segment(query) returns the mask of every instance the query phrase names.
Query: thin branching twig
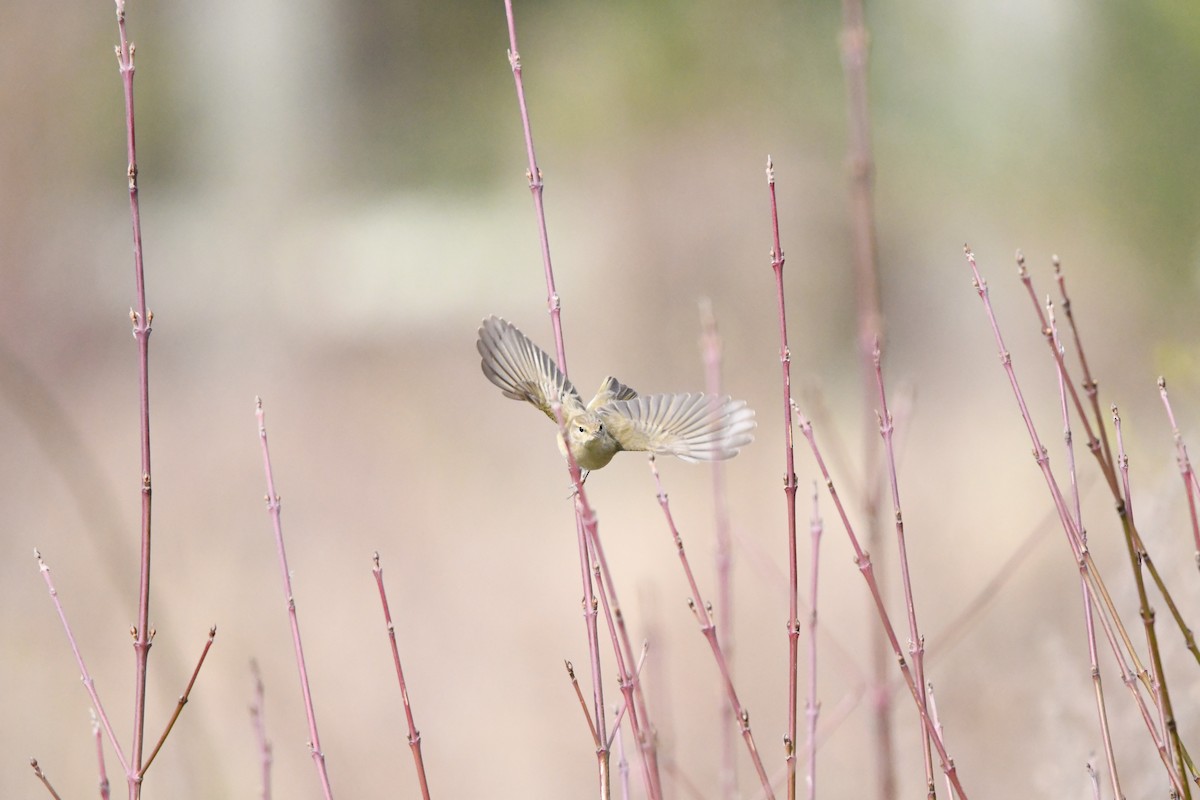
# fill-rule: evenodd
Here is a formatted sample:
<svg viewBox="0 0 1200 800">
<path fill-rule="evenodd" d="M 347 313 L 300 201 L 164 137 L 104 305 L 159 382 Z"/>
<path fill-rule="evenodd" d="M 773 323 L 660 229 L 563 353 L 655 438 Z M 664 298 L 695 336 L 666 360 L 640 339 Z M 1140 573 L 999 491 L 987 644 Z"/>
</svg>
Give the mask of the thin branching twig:
<svg viewBox="0 0 1200 800">
<path fill-rule="evenodd" d="M 272 525 L 283 582 L 294 649 L 309 731 L 309 747 L 326 800 L 332 800 L 332 791 L 323 751 L 321 747 L 313 702 L 303 650 L 294 594 L 291 583 L 291 573 L 288 567 L 281 518 L 281 500 L 276 492 L 261 399 L 256 397 L 256 415 L 267 487 L 266 504 Z"/>
</svg>

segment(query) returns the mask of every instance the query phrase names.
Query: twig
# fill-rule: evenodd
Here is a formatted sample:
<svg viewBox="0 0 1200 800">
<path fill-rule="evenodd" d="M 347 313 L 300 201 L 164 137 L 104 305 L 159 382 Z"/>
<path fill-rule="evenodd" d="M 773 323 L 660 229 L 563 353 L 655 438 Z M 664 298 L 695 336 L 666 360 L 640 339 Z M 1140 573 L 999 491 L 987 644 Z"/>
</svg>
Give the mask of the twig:
<svg viewBox="0 0 1200 800">
<path fill-rule="evenodd" d="M 1191 793 L 1185 769 L 1184 747 L 1179 735 L 1158 643 L 1154 610 L 1145 605 L 1141 614 L 1150 657 L 1150 678 L 1159 715 L 1160 735 L 1169 741 L 1175 756 L 1175 764 L 1184 798 L 1190 800 Z M 1127 455 L 1124 446 L 1122 423 L 1116 405 L 1112 405 L 1111 409 L 1118 450 L 1118 467 L 1120 471 L 1126 516 L 1131 530 L 1136 531 Z M 1140 546 L 1140 537 L 1126 536 L 1131 564 L 1137 575 L 1141 575 L 1140 567 L 1147 559 L 1144 548 Z M 1135 540 L 1139 543 L 1135 550 Z"/>
<path fill-rule="evenodd" d="M 250 663 L 250 667 L 254 681 L 254 694 L 250 709 L 251 720 L 259 750 L 261 778 L 261 800 L 271 800 L 271 769 L 273 758 L 272 746 L 268 738 L 265 723 L 265 688 L 257 662 L 252 659 Z"/>
<path fill-rule="evenodd" d="M 973 253 L 968 246 L 964 246 L 964 253 L 973 274 L 973 284 L 982 302 L 991 327 L 1001 361 L 1032 444 L 1034 457 L 1042 474 L 1079 570 L 1102 605 L 1099 617 L 1125 683 L 1137 705 L 1161 759 L 1176 789 L 1180 791 L 1179 780 L 1164 742 L 1157 734 L 1154 721 L 1135 683 L 1135 677 L 1153 692 L 1147 673 L 1118 614 L 1114 603 L 1081 536 L 1081 532 L 1071 515 L 1049 464 L 1049 456 L 1037 432 L 1012 365 L 1011 355 L 1006 348 L 990 300 L 987 284 L 981 276 Z M 1125 653 L 1136 666 L 1132 675 L 1125 667 Z"/>
<path fill-rule="evenodd" d="M 256 398 L 256 413 L 267 487 L 266 504 L 273 528 L 286 599 L 294 649 L 310 736 L 309 746 L 319 777 L 326 800 L 331 800 L 332 792 L 323 752 L 321 748 L 306 665 L 303 652 L 296 605 L 291 583 L 291 574 L 288 567 L 281 520 L 281 500 L 275 489 L 261 398 Z"/>
<path fill-rule="evenodd" d="M 811 547 L 809 633 L 809 674 L 808 697 L 806 704 L 806 715 L 808 724 L 806 778 L 809 800 L 816 800 L 816 768 L 817 726 L 820 709 L 820 704 L 817 699 L 817 663 L 818 583 L 820 542 L 823 531 L 823 523 L 819 510 L 819 497 L 816 482 L 813 483 L 812 514 L 810 526 Z"/>
<path fill-rule="evenodd" d="M 932 683 L 927 683 L 925 692 L 930 715 L 939 736 L 944 734 L 943 728 L 937 711 L 937 707 Z M 947 779 L 947 792 L 949 796 L 953 797 L 953 787 Z"/>
<path fill-rule="evenodd" d="M 1098 400 L 1098 384 L 1092 375 L 1074 317 L 1070 298 L 1066 290 L 1065 277 L 1061 267 L 1061 261 L 1057 255 L 1052 255 L 1052 265 L 1062 301 L 1062 310 L 1069 324 L 1082 371 L 1082 385 L 1088 397 L 1099 432 L 1104 461 L 1112 464 L 1112 455 L 1106 428 Z"/>
<path fill-rule="evenodd" d="M 826 486 L 855 555 L 855 562 L 869 589 L 876 611 L 905 682 L 919 713 L 927 735 L 931 737 L 941 761 L 941 767 L 950 781 L 956 794 L 963 800 L 967 797 L 957 774 L 956 766 L 948 754 L 942 738 L 937 732 L 927 712 L 927 707 L 923 699 L 924 687 L 918 688 L 901 646 L 885 604 L 870 556 L 863 548 L 846 511 L 815 438 L 811 421 L 801 413 L 798 417 L 798 424 L 809 445 Z"/>
<path fill-rule="evenodd" d="M 67 637 L 81 675 L 81 680 L 91 700 L 94 709 L 123 770 L 128 775 L 130 771 L 130 765 L 125 756 L 96 690 L 94 681 L 84 661 L 72 629 L 68 621 L 48 566 L 44 561 L 39 551 L 35 549 L 34 554 L 59 618 Z"/>
<path fill-rule="evenodd" d="M 1195 556 L 1196 564 L 1200 569 L 1200 516 L 1198 516 L 1196 494 L 1200 488 L 1185 444 L 1170 403 L 1165 378 L 1159 377 L 1158 382 L 1159 392 L 1171 426 L 1177 453 L 1177 460 L 1185 488 L 1196 551 Z"/>
<path fill-rule="evenodd" d="M 138 617 L 134 631 L 135 673 L 133 739 L 131 758 L 126 774 L 131 800 L 140 799 L 143 764 L 145 709 L 148 658 L 153 636 L 149 622 L 151 547 L 151 504 L 152 496 L 148 356 L 148 348 L 154 314 L 148 310 L 145 287 L 136 148 L 133 83 L 135 47 L 128 39 L 126 29 L 125 0 L 115 0 L 119 39 L 116 54 L 124 91 L 127 163 L 126 172 L 130 204 L 136 295 L 136 309 L 129 310 L 134 334 L 138 346 L 139 372 L 141 472 L 139 479 L 141 498 L 141 532 Z"/>
<path fill-rule="evenodd" d="M 396 636 L 385 589 L 379 553 L 375 552 L 373 556 L 373 573 L 379 592 L 388 636 L 398 680 L 409 733 L 408 740 L 413 757 L 423 799 L 428 800 L 430 796 L 421 749 L 421 736 L 415 725 L 399 653 Z"/>
<path fill-rule="evenodd" d="M 614 729 L 609 738 L 609 746 L 611 750 L 616 731 L 620 725 L 627 710 L 630 708 L 628 695 L 626 694 L 614 717 Z M 640 686 L 640 678 L 648 653 L 648 641 L 643 641 L 642 646 L 634 672 L 633 678 Z M 660 788 L 656 790 L 660 795 L 662 793 Z"/>
<path fill-rule="evenodd" d="M 613 735 L 615 738 L 615 746 L 618 756 L 617 766 L 622 800 L 628 800 L 631 796 L 630 791 L 629 766 L 624 749 L 620 723 L 615 720 L 613 726 Z"/>
<path fill-rule="evenodd" d="M 881 350 L 877 340 L 872 354 L 881 410 L 878 415 L 879 429 L 885 448 L 887 473 L 892 500 L 892 507 L 897 543 L 897 550 L 909 630 L 909 650 L 916 684 L 923 688 L 925 684 L 924 659 L 924 639 L 919 630 L 910 576 L 902 511 L 900 502 L 893 436 L 894 432 L 894 421 L 888 405 L 881 365 Z M 933 772 L 932 754 L 928 736 L 922 735 L 922 747 L 926 778 L 927 794 L 930 799 L 936 796 Z M 922 708 L 922 716 L 925 716 L 925 692 L 920 691 L 918 701 Z"/>
<path fill-rule="evenodd" d="M 609 800 L 611 793 L 610 752 L 607 746 L 606 717 L 602 683 L 600 679 L 599 638 L 597 621 L 598 609 L 593 580 L 592 550 L 588 540 L 597 539 L 598 520 L 587 501 L 580 470 L 569 448 L 565 448 L 568 470 L 572 481 L 575 503 L 577 542 L 579 548 L 581 579 L 584 595 L 582 604 L 589 646 L 593 679 L 593 717 L 600 746 L 596 750 L 598 777 L 601 800 Z M 561 406 L 556 402 L 551 406 L 558 423 L 560 436 L 565 436 L 565 420 Z M 624 675 L 622 670 L 621 679 L 624 684 Z"/>
<path fill-rule="evenodd" d="M 712 616 L 702 597 L 685 551 L 682 539 L 674 522 L 670 509 L 667 495 L 663 488 L 653 453 L 649 458 L 649 466 L 655 482 L 658 500 L 666 519 L 674 543 L 691 590 L 691 596 L 687 601 L 700 626 L 700 631 L 708 642 L 722 677 L 730 703 L 733 708 L 750 757 L 767 798 L 774 800 L 774 793 L 755 744 L 749 721 L 749 714 L 741 704 L 734 686 L 727 661 L 721 647 Z"/>
<path fill-rule="evenodd" d="M 104 756 L 103 737 L 100 724 L 94 709 L 91 709 L 92 733 L 96 748 L 98 767 L 98 788 L 101 800 L 110 800 L 110 785 Z"/>
<path fill-rule="evenodd" d="M 547 293 L 547 305 L 554 334 L 558 367 L 565 376 L 569 375 L 561 322 L 561 301 L 556 289 L 543 202 L 543 179 L 537 161 L 523 82 L 523 69 L 518 45 L 512 0 L 505 0 L 505 10 L 509 39 L 508 58 L 513 76 L 523 130 L 528 165 L 526 174 L 534 206 Z M 589 556 L 585 522 L 577 491 L 576 514 L 577 541 L 585 599 L 585 618 L 593 683 L 594 713 L 600 740 L 605 741 L 605 721 L 598 637 L 596 633 L 596 612 L 591 585 L 592 568 Z M 597 751 L 600 797 L 605 800 L 611 796 L 611 781 L 607 748 Z M 580 484 L 577 465 L 569 465 L 575 486 Z M 651 786 L 658 785 L 657 764 L 653 762 Z M 647 743 L 642 740 L 641 746 L 645 755 Z"/>
<path fill-rule="evenodd" d="M 1101 737 L 1115 800 L 1123 799 L 1110 731 L 1106 705 L 1098 659 L 1094 622 L 1094 605 L 1091 591 L 1085 578 L 1081 574 L 1080 579 L 1090 667 Z M 1086 534 L 1082 516 L 1082 507 L 1077 476 L 1067 392 L 1070 382 L 1062 366 L 1061 355 L 1063 351 L 1052 303 L 1047 300 L 1047 314 L 1052 345 L 1059 354 L 1057 373 L 1065 450 L 1072 495 L 1073 517 L 1082 541 L 1086 547 Z"/>
<path fill-rule="evenodd" d="M 36 758 L 31 758 L 29 762 L 34 774 L 43 785 L 50 795 L 56 800 L 61 800 L 60 796 L 51 784 L 49 780 L 40 767 Z"/>
<path fill-rule="evenodd" d="M 784 487 L 788 527 L 787 536 L 789 575 L 788 644 L 788 684 L 787 729 L 784 736 L 785 757 L 787 765 L 787 790 L 789 800 L 796 800 L 796 754 L 798 687 L 798 646 L 800 631 L 798 604 L 798 565 L 795 498 L 797 487 L 794 465 L 790 355 L 787 336 L 786 309 L 783 277 L 784 255 L 780 241 L 774 170 L 772 160 L 768 155 L 766 172 L 770 199 L 772 238 L 771 265 L 775 276 L 780 336 L 779 356 L 781 365 L 785 432 L 785 458 Z"/>
<path fill-rule="evenodd" d="M 573 665 L 570 660 L 564 660 L 564 664 L 570 681 L 573 687 L 592 736 L 594 744 L 598 750 L 601 746 L 601 742 L 595 725 L 575 673 Z"/>
<path fill-rule="evenodd" d="M 189 699 L 190 693 L 196 681 L 201 668 L 214 641 L 217 629 L 215 625 L 210 628 L 209 634 L 195 667 L 182 695 L 178 699 L 175 709 L 164 730 L 142 768 L 143 777 L 156 757 Z"/>
<path fill-rule="evenodd" d="M 732 669 L 734 661 L 732 570 L 733 555 L 730 516 L 726 486 L 725 463 L 720 460 L 711 461 L 712 489 L 714 502 L 716 591 L 714 613 L 722 625 L 722 645 Z M 737 796 L 737 779 L 733 713 L 722 691 L 718 697 L 719 743 L 719 772 L 720 794 L 726 800 L 734 800 Z M 721 368 L 722 345 L 712 304 L 708 298 L 702 298 L 700 305 L 701 329 L 701 347 L 705 371 L 707 392 L 714 397 L 722 396 Z"/>
</svg>

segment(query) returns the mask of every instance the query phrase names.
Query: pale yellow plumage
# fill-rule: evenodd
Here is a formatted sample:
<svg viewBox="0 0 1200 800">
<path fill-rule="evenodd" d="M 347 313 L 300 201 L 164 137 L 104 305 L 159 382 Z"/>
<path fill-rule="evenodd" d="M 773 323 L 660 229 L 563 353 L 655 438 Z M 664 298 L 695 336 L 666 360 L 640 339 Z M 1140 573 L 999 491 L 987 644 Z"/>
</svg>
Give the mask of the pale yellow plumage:
<svg viewBox="0 0 1200 800">
<path fill-rule="evenodd" d="M 510 398 L 527 401 L 555 420 L 552 404 L 560 404 L 566 427 L 566 443 L 559 439 L 560 450 L 569 446 L 578 465 L 587 471 L 604 467 L 621 449 L 674 455 L 688 461 L 728 459 L 753 440 L 754 412 L 743 401 L 703 394 L 674 394 L 640 395 L 610 376 L 605 379 L 595 397 L 585 406 L 577 390 L 558 368 L 553 359 L 510 323 L 494 316 L 483 320 L 477 343 L 483 373 Z"/>
</svg>

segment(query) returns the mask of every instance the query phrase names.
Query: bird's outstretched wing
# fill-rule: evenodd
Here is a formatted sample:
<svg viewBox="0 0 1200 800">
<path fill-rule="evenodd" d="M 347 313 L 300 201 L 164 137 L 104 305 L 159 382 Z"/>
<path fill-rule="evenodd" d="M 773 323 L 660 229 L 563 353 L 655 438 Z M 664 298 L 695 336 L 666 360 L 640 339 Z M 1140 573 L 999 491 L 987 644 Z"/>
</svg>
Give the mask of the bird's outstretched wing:
<svg viewBox="0 0 1200 800">
<path fill-rule="evenodd" d="M 638 395 L 636 391 L 618 381 L 612 376 L 608 376 L 602 383 L 597 393 L 587 406 L 587 410 L 593 411 L 616 400 L 626 400 L 636 398 Z"/>
<path fill-rule="evenodd" d="M 747 408 L 745 402 L 706 394 L 659 394 L 614 401 L 600 408 L 598 412 L 623 449 L 674 455 L 686 461 L 730 459 L 753 440 L 752 432 L 756 425 L 753 410 Z"/>
<path fill-rule="evenodd" d="M 531 403 L 553 420 L 556 419 L 550 404 L 556 402 L 564 406 L 564 413 L 583 408 L 583 403 L 577 391 L 550 356 L 534 344 L 515 326 L 503 319 L 493 316 L 484 320 L 479 330 L 477 349 L 482 358 L 481 367 L 486 377 L 503 391 L 505 396 Z"/>
</svg>

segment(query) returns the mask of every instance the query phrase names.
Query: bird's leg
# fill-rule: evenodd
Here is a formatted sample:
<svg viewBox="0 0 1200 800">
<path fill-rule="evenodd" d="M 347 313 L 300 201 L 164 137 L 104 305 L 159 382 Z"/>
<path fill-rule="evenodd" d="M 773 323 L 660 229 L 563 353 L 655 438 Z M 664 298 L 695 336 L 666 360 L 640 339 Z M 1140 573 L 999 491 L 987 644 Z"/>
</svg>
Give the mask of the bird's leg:
<svg viewBox="0 0 1200 800">
<path fill-rule="evenodd" d="M 578 484 L 572 484 L 568 498 L 569 499 L 574 499 L 578 494 L 579 489 L 583 486 L 587 478 L 591 471 L 582 469 L 580 471 L 580 480 Z"/>
</svg>

